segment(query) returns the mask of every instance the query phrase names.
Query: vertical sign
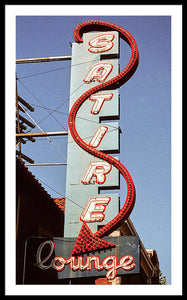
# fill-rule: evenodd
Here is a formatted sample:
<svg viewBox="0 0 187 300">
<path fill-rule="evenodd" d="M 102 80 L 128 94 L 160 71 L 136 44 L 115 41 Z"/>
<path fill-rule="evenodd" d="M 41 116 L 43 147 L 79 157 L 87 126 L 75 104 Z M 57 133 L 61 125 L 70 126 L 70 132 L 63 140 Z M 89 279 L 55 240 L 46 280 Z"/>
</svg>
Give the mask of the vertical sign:
<svg viewBox="0 0 187 300">
<path fill-rule="evenodd" d="M 57 279 L 105 275 L 107 279 L 114 279 L 117 274 L 121 275 L 125 273 L 139 273 L 139 237 L 106 237 L 123 223 L 131 213 L 135 202 L 135 189 L 133 181 L 126 167 L 112 154 L 119 153 L 119 125 L 117 121 L 119 117 L 119 97 L 117 88 L 129 80 L 136 70 L 139 60 L 138 48 L 134 39 L 125 29 L 109 22 L 101 21 L 87 21 L 75 26 L 74 36 L 77 43 L 73 43 L 72 52 L 69 124 L 67 170 L 66 189 L 65 225 L 64 238 L 54 238 L 50 240 L 32 238 L 26 242 L 26 253 L 24 271 L 26 283 L 50 282 L 55 283 Z M 119 35 L 131 47 L 131 57 L 126 67 L 119 74 L 118 70 L 119 42 Z M 125 179 L 127 186 L 127 195 L 123 206 L 119 211 L 119 197 L 117 193 L 110 192 L 108 190 L 119 189 L 119 173 Z M 92 30 L 104 30 L 94 33 L 87 33 Z"/>
<path fill-rule="evenodd" d="M 88 225 L 92 232 L 96 232 L 99 227 L 106 224 L 119 213 L 119 197 L 117 193 L 110 193 L 106 191 L 119 188 L 119 172 L 116 168 L 112 168 L 111 164 L 99 158 L 95 157 L 78 146 L 69 133 L 68 140 L 67 171 L 66 190 L 65 226 L 64 233 L 64 237 L 77 237 L 84 221 Z M 71 80 L 70 89 L 70 109 L 78 98 L 89 89 L 97 86 L 100 82 L 104 82 L 118 75 L 119 37 L 118 31 L 104 31 L 106 32 L 83 33 L 83 43 L 72 43 L 72 50 Z M 119 153 L 119 123 L 114 120 L 119 120 L 119 97 L 118 90 L 102 90 L 97 93 L 92 94 L 81 106 L 76 116 L 76 128 L 81 139 L 94 148 L 106 153 Z"/>
</svg>

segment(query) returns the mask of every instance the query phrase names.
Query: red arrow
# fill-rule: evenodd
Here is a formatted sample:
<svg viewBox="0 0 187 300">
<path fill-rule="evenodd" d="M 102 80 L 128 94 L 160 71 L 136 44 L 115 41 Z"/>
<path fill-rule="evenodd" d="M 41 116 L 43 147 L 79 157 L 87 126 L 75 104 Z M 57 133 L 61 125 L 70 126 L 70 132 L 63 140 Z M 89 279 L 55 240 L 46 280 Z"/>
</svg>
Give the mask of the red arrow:
<svg viewBox="0 0 187 300">
<path fill-rule="evenodd" d="M 90 252 L 107 249 L 114 247 L 115 247 L 115 244 L 113 244 L 100 238 L 95 236 L 86 224 L 87 223 L 83 223 L 79 234 L 75 244 L 72 252 L 72 256 L 74 256 Z"/>
</svg>

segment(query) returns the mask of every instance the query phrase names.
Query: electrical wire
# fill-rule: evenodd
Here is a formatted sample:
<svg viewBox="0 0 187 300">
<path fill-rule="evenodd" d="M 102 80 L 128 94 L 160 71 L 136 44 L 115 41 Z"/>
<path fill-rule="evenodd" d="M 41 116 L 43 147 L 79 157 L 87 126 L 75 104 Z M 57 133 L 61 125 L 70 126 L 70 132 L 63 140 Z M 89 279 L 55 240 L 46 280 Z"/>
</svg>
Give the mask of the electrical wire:
<svg viewBox="0 0 187 300">
<path fill-rule="evenodd" d="M 48 112 L 50 113 L 41 120 L 38 122 L 40 123 L 46 119 L 55 112 L 59 112 L 57 110 L 70 100 L 70 98 L 73 94 L 74 93 L 80 88 L 81 88 L 81 87 L 84 83 L 84 82 L 70 94 L 70 97 L 61 104 L 59 106 L 58 105 L 56 109 L 51 112 Z M 43 108 L 45 108 L 44 105 Z M 67 128 L 66 131 L 68 131 Z"/>
<path fill-rule="evenodd" d="M 44 107 L 40 100 L 25 86 L 21 80 L 21 79 L 28 78 L 32 76 L 42 75 L 43 74 L 60 70 L 72 67 L 77 66 L 88 63 L 90 63 L 98 60 L 96 59 L 89 60 L 88 61 L 72 65 L 51 70 L 46 71 L 33 74 L 32 74 L 26 76 L 20 77 L 17 76 L 18 81 L 19 81 L 24 88 L 42 105 Z M 45 120 L 48 116 L 52 115 L 52 116 L 63 128 L 63 129 L 67 131 L 67 130 L 59 121 L 59 120 L 54 117 L 52 112 L 49 112 L 49 114 L 37 123 L 39 124 Z M 54 112 L 61 107 L 68 101 L 69 101 L 69 97 L 68 100 L 64 102 L 57 107 Z M 81 86 L 74 90 L 70 95 L 70 96 L 78 89 L 82 86 L 81 84 Z"/>
<path fill-rule="evenodd" d="M 47 115 L 42 119 L 38 122 L 35 121 L 26 110 L 25 108 L 24 108 L 20 105 L 24 111 L 41 132 L 45 132 L 44 131 L 39 125 L 41 123 L 45 120 L 50 116 L 52 116 L 64 130 L 68 131 L 67 130 L 55 116 L 53 115 L 55 112 L 67 115 L 68 117 L 68 114 L 63 112 L 58 111 L 58 109 L 62 107 L 63 105 L 69 101 L 70 97 L 62 103 L 61 104 L 57 106 L 55 110 L 50 109 L 45 107 L 40 100 L 40 99 L 33 94 L 28 87 L 25 86 L 21 80 L 22 79 L 31 78 L 29 77 L 37 76 L 53 72 L 61 70 L 80 65 L 97 61 L 97 58 L 96 60 L 92 60 L 81 63 L 68 66 L 54 69 L 41 72 L 28 75 L 20 77 L 16 77 L 20 83 L 32 96 L 34 98 L 39 102 L 41 106 L 35 104 L 31 104 L 40 107 L 48 111 L 48 115 Z M 50 189 L 60 196 L 71 202 L 82 209 L 84 209 L 85 208 L 68 197 L 66 197 L 51 187 L 45 182 L 39 178 L 35 176 L 36 179 L 38 180 Z M 49 137 L 46 137 L 49 142 L 53 145 L 62 157 L 66 160 L 68 160 L 66 158 L 61 151 Z M 92 120 L 77 116 L 77 118 L 84 120 L 89 122 L 98 123 Z M 109 126 L 114 128 L 108 131 L 110 132 L 119 129 L 119 127 L 118 127 L 110 125 Z M 80 86 L 71 93 L 70 96 L 80 88 L 84 83 L 84 81 Z M 83 138 L 86 139 L 90 138 L 93 136 L 91 136 Z M 69 143 L 75 142 L 74 141 L 74 140 L 70 142 Z M 104 221 L 108 222 L 106 219 Z"/>
<path fill-rule="evenodd" d="M 81 208 L 83 209 L 85 208 L 80 205 L 76 203 L 76 202 L 69 198 L 64 196 L 64 195 L 60 193 L 53 188 L 51 187 L 45 182 L 39 178 L 40 177 L 35 176 L 36 179 L 40 181 L 39 182 L 43 183 L 45 185 L 50 189 L 60 196 L 66 199 L 68 199 L 68 200 L 76 205 Z"/>
<path fill-rule="evenodd" d="M 84 209 L 84 207 L 74 201 L 68 197 L 66 197 L 62 194 L 57 191 L 53 188 L 51 187 L 45 182 L 39 178 L 40 177 L 35 176 L 36 179 L 43 184 L 53 191 L 60 196 L 71 202 L 82 209 Z M 105 221 L 108 223 L 109 222 L 105 217 Z"/>
<path fill-rule="evenodd" d="M 35 73 L 20 77 L 17 78 L 20 79 L 24 79 L 32 77 L 41 75 L 57 71 L 69 68 L 76 66 L 82 65 L 88 63 L 94 62 L 95 61 L 99 61 L 96 59 L 92 60 L 91 60 L 84 62 L 76 64 L 63 67 L 49 70 L 41 72 Z"/>
<path fill-rule="evenodd" d="M 34 95 L 29 88 L 24 85 L 20 79 L 18 79 L 19 83 L 29 92 L 31 96 L 37 100 L 44 109 L 45 107 L 42 103 L 39 98 Z M 47 109 L 45 109 L 49 112 L 49 116 L 50 114 L 60 125 L 66 132 L 68 130 L 62 125 L 60 121 L 56 119 L 52 113 Z M 70 100 L 68 98 L 68 100 L 62 103 L 59 107 L 59 109 L 62 105 L 66 104 L 64 103 Z M 42 122 L 40 121 L 39 121 L 38 124 Z"/>
<path fill-rule="evenodd" d="M 58 119 L 57 120 L 53 114 L 54 112 L 58 112 L 57 110 L 61 107 L 67 102 L 69 101 L 70 97 L 56 108 L 55 110 L 51 110 L 51 109 L 45 107 L 37 97 L 24 85 L 20 79 L 27 78 L 25 77 L 18 77 L 18 80 L 25 89 L 39 102 L 42 107 L 43 108 L 45 109 L 50 113 L 44 117 L 44 118 L 39 121 L 38 120 L 38 125 L 39 124 L 45 120 L 51 115 L 63 128 L 64 130 L 68 131 L 60 122 Z M 72 65 L 68 66 L 71 67 L 72 67 L 88 63 L 93 62 L 98 60 L 96 59 L 92 60 L 90 60 L 85 62 Z M 54 71 L 61 70 L 66 68 L 68 67 L 64 67 L 60 68 L 51 70 L 44 72 L 46 73 Z M 71 93 L 70 96 L 80 88 L 84 83 L 84 81 L 80 86 Z M 40 75 L 44 73 L 42 72 L 39 73 L 30 75 L 31 76 L 26 76 L 28 77 L 36 75 Z M 82 119 L 84 119 L 83 117 Z M 111 126 L 112 128 L 112 125 Z"/>
<path fill-rule="evenodd" d="M 113 131 L 121 129 L 120 128 L 118 125 L 117 127 L 109 124 L 107 124 L 108 127 L 112 127 L 113 129 L 108 130 L 108 133 Z M 98 124 L 98 122 L 88 119 L 80 117 L 77 116 L 77 119 L 79 119 L 83 120 L 97 124 Z M 68 114 L 66 113 L 54 110 L 48 108 L 48 111 L 49 110 L 53 110 L 51 111 L 67 115 L 68 117 Z M 47 109 L 47 108 L 31 103 L 31 105 L 39 107 L 45 109 Z M 88 136 L 83 138 L 85 140 L 86 140 L 93 137 L 93 134 L 92 136 Z M 72 143 L 76 143 L 75 142 L 73 139 L 72 141 L 68 141 L 68 144 Z M 55 139 L 60 139 L 65 137 L 59 137 L 57 138 L 52 138 Z M 40 140 L 45 140 L 41 138 L 40 138 Z"/>
<path fill-rule="evenodd" d="M 39 102 L 42 107 L 43 108 L 44 108 L 48 111 L 49 111 L 48 109 L 44 107 L 44 106 L 41 102 L 39 98 L 34 95 L 21 81 L 19 78 L 18 80 L 27 91 Z M 25 108 L 20 105 L 23 110 L 29 117 L 42 133 L 43 132 L 45 131 L 39 126 L 39 122 L 37 123 L 30 115 Z M 56 144 L 48 137 L 46 137 L 48 140 L 55 148 L 62 157 L 67 161 L 67 159 L 63 154 Z M 61 104 L 56 108 L 55 112 L 67 102 L 69 101 L 69 98 Z M 53 115 L 54 112 L 49 112 L 49 114 L 44 118 L 46 119 L 50 114 L 57 122 L 57 120 Z M 80 88 L 84 83 L 84 82 L 70 94 L 70 96 Z M 58 121 L 59 124 L 67 131 L 65 127 Z M 33 129 L 31 129 L 27 132 L 29 132 Z M 40 122 L 41 124 L 41 121 Z"/>
<path fill-rule="evenodd" d="M 54 117 L 53 113 L 57 112 L 58 113 L 64 114 L 68 116 L 68 114 L 63 112 L 59 112 L 58 109 L 63 106 L 66 102 L 68 102 L 70 98 L 69 98 L 66 100 L 61 104 L 57 106 L 55 110 L 50 109 L 44 106 L 38 97 L 37 97 L 22 83 L 20 79 L 18 79 L 18 80 L 27 91 L 39 102 L 41 106 L 33 104 L 31 104 L 42 108 L 48 111 L 50 113 L 37 123 L 24 108 L 20 105 L 25 112 L 35 124 L 39 129 L 42 133 L 43 132 L 45 131 L 38 125 L 45 119 L 51 115 L 66 131 L 68 131 L 58 120 L 58 119 Z M 54 147 L 61 156 L 67 161 L 67 158 L 64 156 L 62 152 L 54 142 L 48 137 L 46 137 L 48 140 Z M 78 119 L 81 119 L 90 122 L 98 124 L 98 122 L 92 120 L 77 116 Z M 108 131 L 109 132 L 120 129 L 118 127 L 108 124 L 108 126 L 113 128 L 115 128 Z M 70 94 L 70 96 L 78 90 L 84 83 L 84 82 Z M 89 138 L 92 138 L 92 136 L 88 136 L 84 138 L 85 140 Z M 68 143 L 74 143 L 74 139 L 73 141 L 69 141 Z M 33 129 L 31 129 L 27 132 L 29 132 Z"/>
<path fill-rule="evenodd" d="M 52 111 L 53 112 L 54 112 L 66 115 L 67 116 L 69 116 L 69 114 L 64 112 L 55 110 L 49 108 L 43 107 L 45 106 L 40 106 L 33 103 L 31 103 L 31 105 L 41 108 Z M 82 117 L 76 116 L 77 119 L 83 120 L 93 123 L 98 124 L 98 122 L 93 120 Z M 108 125 L 108 126 L 114 128 L 114 129 L 118 129 L 119 128 L 117 125 L 117 127 L 113 125 L 110 125 L 113 123 L 109 124 Z M 69 102 L 69 99 L 68 100 Z"/>
<path fill-rule="evenodd" d="M 37 127 L 41 132 L 45 132 L 44 131 L 38 124 L 30 115 L 24 107 L 20 104 L 19 104 L 20 106 L 23 110 L 28 116 Z M 67 161 L 67 159 L 63 154 L 56 144 L 48 137 L 45 138 L 55 147 L 55 148 L 63 158 L 64 159 Z"/>
</svg>

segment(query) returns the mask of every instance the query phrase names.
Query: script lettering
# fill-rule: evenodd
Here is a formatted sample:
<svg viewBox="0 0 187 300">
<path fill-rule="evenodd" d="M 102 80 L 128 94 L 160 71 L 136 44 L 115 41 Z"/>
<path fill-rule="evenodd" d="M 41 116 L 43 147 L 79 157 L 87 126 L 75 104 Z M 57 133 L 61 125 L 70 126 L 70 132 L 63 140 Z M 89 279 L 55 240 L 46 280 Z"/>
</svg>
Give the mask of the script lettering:
<svg viewBox="0 0 187 300">
<path fill-rule="evenodd" d="M 80 270 L 81 271 L 90 271 L 93 267 L 99 271 L 105 269 L 106 271 L 106 278 L 110 280 L 114 279 L 116 277 L 118 268 L 121 268 L 128 271 L 134 269 L 136 265 L 134 261 L 134 257 L 131 255 L 126 255 L 120 258 L 118 263 L 118 258 L 114 255 L 106 256 L 101 262 L 100 257 L 96 256 L 86 256 L 84 264 L 83 261 L 83 256 L 78 256 L 76 257 L 72 256 L 67 259 L 62 256 L 57 256 L 51 259 L 53 253 L 55 246 L 52 241 L 46 241 L 41 243 L 37 251 L 36 258 L 36 262 L 34 265 L 35 267 L 39 267 L 40 269 L 45 270 L 52 268 L 59 272 L 64 270 L 65 266 L 68 265 L 71 270 L 76 271 Z M 49 247 L 49 253 L 43 259 L 42 251 L 47 244 Z M 46 266 L 45 264 L 50 258 L 51 260 Z"/>
</svg>

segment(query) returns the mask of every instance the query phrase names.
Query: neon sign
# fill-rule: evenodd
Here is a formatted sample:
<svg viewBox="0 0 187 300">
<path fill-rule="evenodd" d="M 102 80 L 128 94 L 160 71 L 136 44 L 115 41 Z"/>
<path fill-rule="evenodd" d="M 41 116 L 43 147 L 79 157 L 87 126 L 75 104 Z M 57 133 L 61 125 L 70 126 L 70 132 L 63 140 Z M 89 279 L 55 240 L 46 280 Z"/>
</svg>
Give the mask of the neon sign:
<svg viewBox="0 0 187 300">
<path fill-rule="evenodd" d="M 55 246 L 54 242 L 50 241 L 44 241 L 38 248 L 36 256 L 36 264 L 40 269 L 45 270 L 52 268 L 58 271 L 63 271 L 65 267 L 69 265 L 70 270 L 77 271 L 77 270 L 84 271 L 86 270 L 89 271 L 95 268 L 96 271 L 106 270 L 106 278 L 110 280 L 114 279 L 117 274 L 117 270 L 120 268 L 124 270 L 129 271 L 135 268 L 136 264 L 132 255 L 126 255 L 122 257 L 118 260 L 118 259 L 115 255 L 111 255 L 107 256 L 101 261 L 99 256 L 87 256 L 84 264 L 82 255 L 78 257 L 72 256 L 66 259 L 62 256 L 57 256 L 51 259 L 51 257 Z M 42 258 L 42 249 L 48 244 L 50 247 L 49 252 L 47 256 Z M 50 259 L 52 260 L 49 262 Z"/>
<path fill-rule="evenodd" d="M 87 203 L 80 217 L 80 220 L 83 222 L 102 222 L 105 217 L 104 212 L 107 206 L 111 199 L 110 197 L 93 197 L 95 198 L 90 198 Z"/>
<path fill-rule="evenodd" d="M 129 217 L 135 202 L 135 187 L 130 174 L 118 158 L 108 154 L 119 153 L 119 123 L 109 121 L 119 119 L 119 97 L 117 88 L 126 82 L 134 73 L 138 65 L 139 56 L 135 40 L 126 30 L 112 23 L 100 21 L 90 21 L 79 24 L 74 31 L 75 42 L 72 46 L 72 60 L 69 123 L 68 148 L 68 156 L 66 190 L 65 225 L 64 238 L 54 238 L 50 240 L 43 238 L 29 238 L 26 243 L 24 265 L 25 283 L 45 283 L 45 281 L 54 283 L 56 279 L 101 276 L 106 276 L 107 280 L 112 280 L 118 275 L 139 273 L 139 238 L 134 236 L 107 237 Z M 131 46 L 131 57 L 126 67 L 119 74 L 118 65 L 119 44 L 118 42 L 119 36 Z M 119 189 L 119 174 L 125 179 L 127 186 L 127 195 L 123 206 L 119 211 L 119 195 L 112 193 L 100 194 L 100 189 Z M 91 30 L 104 31 L 99 34 L 91 32 Z M 108 60 L 103 60 L 106 54 Z M 110 120 L 104 123 L 103 120 Z"/>
<path fill-rule="evenodd" d="M 26 242 L 24 262 L 25 260 L 24 269 L 24 283 L 34 284 L 43 283 L 59 283 L 60 279 L 87 277 L 92 277 L 105 276 L 109 280 L 113 280 L 116 276 L 139 273 L 140 267 L 140 262 L 139 257 L 140 253 L 139 242 L 139 238 L 135 236 L 123 236 L 119 237 L 106 237 L 107 241 L 103 241 L 102 243 L 116 244 L 115 248 L 109 248 L 104 251 L 97 250 L 93 253 L 76 256 L 72 256 L 71 253 L 77 238 L 52 238 L 54 239 L 35 237 L 30 237 Z M 89 233 L 87 233 L 87 248 L 89 243 Z"/>
<path fill-rule="evenodd" d="M 97 130 L 90 142 L 89 145 L 95 148 L 97 148 L 101 142 L 108 129 L 108 127 L 104 126 L 100 126 Z"/>
<path fill-rule="evenodd" d="M 90 41 L 89 40 L 89 45 L 92 46 L 88 48 L 88 51 L 95 53 L 105 52 L 111 49 L 113 46 L 114 45 L 113 42 L 112 42 L 115 37 L 113 34 L 105 34 L 98 36 L 94 38 Z"/>
<path fill-rule="evenodd" d="M 113 65 L 108 63 L 101 63 L 94 65 L 89 71 L 84 80 L 82 80 L 86 83 L 89 83 L 93 81 L 93 80 L 97 80 L 99 82 L 104 82 L 112 70 L 113 69 Z"/>
<path fill-rule="evenodd" d="M 111 93 L 109 94 L 94 94 L 89 97 L 89 100 L 94 101 L 95 101 L 95 102 L 92 108 L 91 113 L 92 114 L 98 114 L 100 112 L 105 100 L 111 100 L 113 96 L 113 94 Z"/>
<path fill-rule="evenodd" d="M 86 173 L 81 181 L 84 184 L 89 184 L 94 175 L 95 179 L 95 182 L 99 184 L 103 184 L 106 180 L 106 174 L 107 174 L 111 171 L 112 167 L 108 162 L 104 161 L 96 161 L 94 162 L 90 162 L 87 169 Z"/>
<path fill-rule="evenodd" d="M 75 63 L 78 64 L 78 59 L 82 50 L 82 55 L 86 56 L 89 62 L 87 68 L 78 69 L 72 73 L 71 87 L 80 91 L 71 97 L 70 103 L 71 107 L 69 115 L 69 128 L 71 135 L 69 143 L 75 142 L 68 153 L 70 168 L 67 173 L 67 199 L 66 204 L 76 193 L 83 199 L 85 194 L 88 198 L 78 205 L 84 206 L 83 210 L 77 210 L 79 216 L 79 220 L 76 219 L 76 214 L 74 214 L 75 219 L 73 221 L 73 214 L 68 207 L 66 213 L 65 236 L 77 236 L 76 228 L 71 232 L 71 227 L 77 228 L 72 223 L 77 224 L 83 223 L 73 250 L 71 255 L 78 255 L 100 249 L 115 247 L 115 245 L 101 239 L 101 237 L 108 235 L 122 224 L 129 216 L 133 208 L 135 201 L 135 189 L 133 181 L 130 174 L 123 164 L 116 158 L 108 154 L 104 151 L 101 151 L 102 147 L 112 131 L 108 124 L 100 124 L 100 117 L 110 102 L 115 107 L 117 102 L 115 90 L 127 81 L 135 73 L 139 60 L 138 49 L 135 41 L 131 34 L 124 29 L 112 23 L 100 21 L 88 21 L 80 24 L 74 29 L 74 36 L 76 43 L 73 49 L 76 59 Z M 112 204 L 115 197 L 108 194 L 102 197 L 97 193 L 98 187 L 111 186 L 111 182 L 115 176 L 118 177 L 118 171 L 124 178 L 127 185 L 127 194 L 125 202 L 121 210 L 114 215 L 109 221 L 106 221 L 105 214 Z M 118 34 L 124 41 L 128 43 L 131 49 L 131 57 L 126 67 L 119 74 L 117 59 L 101 61 L 100 53 L 104 57 L 105 53 L 108 55 L 118 54 L 116 49 Z M 80 123 L 81 117 L 83 121 L 88 118 L 90 122 L 89 126 L 91 129 L 95 127 L 91 134 L 91 141 L 86 141 L 89 136 L 84 136 L 84 130 L 88 132 L 88 128 Z M 75 162 L 79 168 L 79 162 L 81 167 L 71 179 L 72 170 L 70 162 L 73 160 L 73 153 L 76 153 Z M 105 31 L 99 35 L 87 32 L 93 30 Z M 85 237 L 87 232 L 91 238 L 87 248 Z M 98 229 L 96 224 L 105 221 L 102 228 Z M 83 158 L 84 164 L 84 170 L 77 155 Z M 78 88 L 75 84 L 77 77 L 80 84 Z M 95 101 L 92 105 L 90 110 L 90 101 Z M 89 228 L 96 228 L 95 233 Z M 91 122 L 100 125 L 96 127 Z M 117 129 L 114 135 L 117 136 Z M 111 152 L 108 148 L 106 152 Z M 94 190 L 95 186 L 99 186 Z"/>
</svg>

